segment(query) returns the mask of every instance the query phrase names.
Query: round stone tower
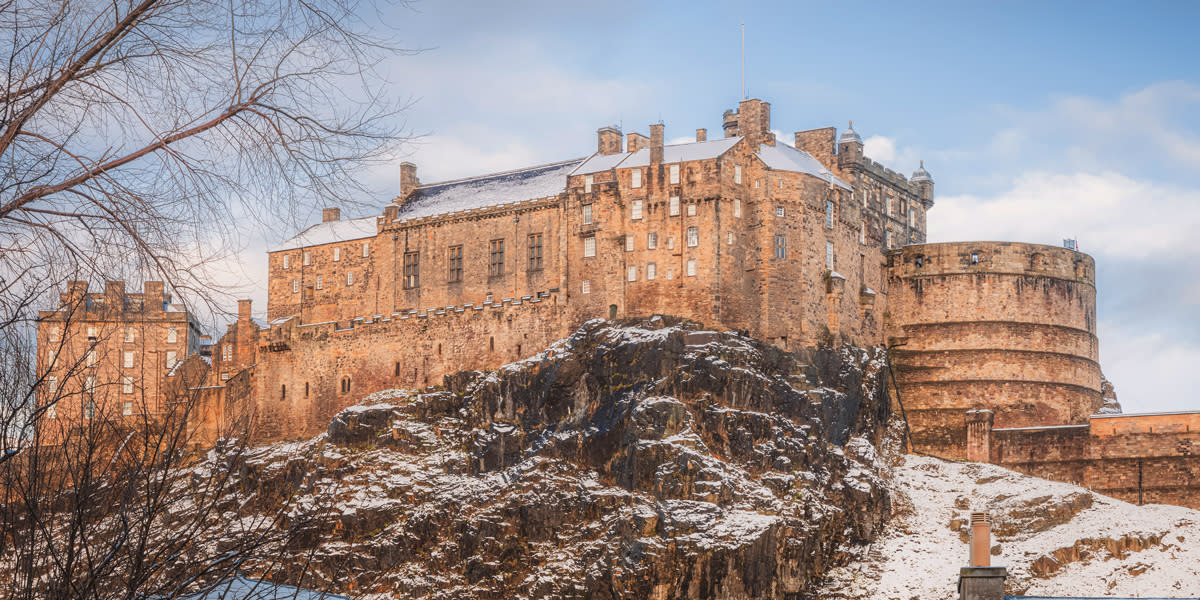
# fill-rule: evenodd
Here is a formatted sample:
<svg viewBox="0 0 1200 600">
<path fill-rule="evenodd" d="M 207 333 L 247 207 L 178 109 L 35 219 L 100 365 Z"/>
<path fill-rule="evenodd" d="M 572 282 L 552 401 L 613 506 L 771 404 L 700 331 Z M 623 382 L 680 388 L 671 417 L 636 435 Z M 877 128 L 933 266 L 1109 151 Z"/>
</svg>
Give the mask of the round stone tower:
<svg viewBox="0 0 1200 600">
<path fill-rule="evenodd" d="M 971 409 L 993 410 L 995 428 L 1084 424 L 1102 403 L 1096 324 L 1094 259 L 1085 254 L 1056 246 L 1000 242 L 959 242 L 907 246 L 889 255 L 888 332 L 899 393 L 912 430 L 914 449 L 950 458 L 966 458 L 966 412 Z"/>
</svg>

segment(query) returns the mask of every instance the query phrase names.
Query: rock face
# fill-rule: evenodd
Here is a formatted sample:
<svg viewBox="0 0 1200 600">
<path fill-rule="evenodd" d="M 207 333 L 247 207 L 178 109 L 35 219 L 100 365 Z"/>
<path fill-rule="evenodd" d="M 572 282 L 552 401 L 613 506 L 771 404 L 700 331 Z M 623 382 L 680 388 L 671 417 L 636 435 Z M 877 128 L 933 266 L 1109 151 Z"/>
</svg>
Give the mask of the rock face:
<svg viewBox="0 0 1200 600">
<path fill-rule="evenodd" d="M 293 519 L 303 530 L 290 549 L 297 569 L 310 558 L 305 586 L 368 597 L 463 598 L 808 598 L 827 569 L 846 560 L 837 549 L 870 542 L 891 510 L 875 449 L 888 416 L 882 351 L 850 348 L 815 351 L 801 359 L 737 334 L 702 331 L 692 324 L 658 317 L 619 324 L 595 321 L 538 355 L 492 372 L 465 372 L 447 378 L 445 390 L 381 393 L 338 415 L 325 435 L 311 442 L 263 447 L 245 461 L 245 480 L 260 486 L 294 490 Z"/>
</svg>

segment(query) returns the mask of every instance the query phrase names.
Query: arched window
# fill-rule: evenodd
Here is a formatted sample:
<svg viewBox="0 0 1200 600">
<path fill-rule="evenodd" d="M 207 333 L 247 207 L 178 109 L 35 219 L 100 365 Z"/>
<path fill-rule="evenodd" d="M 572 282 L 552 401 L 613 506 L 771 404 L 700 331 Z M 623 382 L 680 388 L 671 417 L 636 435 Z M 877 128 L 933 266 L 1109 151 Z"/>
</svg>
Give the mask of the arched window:
<svg viewBox="0 0 1200 600">
<path fill-rule="evenodd" d="M 341 393 L 349 393 L 351 390 L 351 381 L 348 376 L 344 376 L 341 381 Z"/>
</svg>

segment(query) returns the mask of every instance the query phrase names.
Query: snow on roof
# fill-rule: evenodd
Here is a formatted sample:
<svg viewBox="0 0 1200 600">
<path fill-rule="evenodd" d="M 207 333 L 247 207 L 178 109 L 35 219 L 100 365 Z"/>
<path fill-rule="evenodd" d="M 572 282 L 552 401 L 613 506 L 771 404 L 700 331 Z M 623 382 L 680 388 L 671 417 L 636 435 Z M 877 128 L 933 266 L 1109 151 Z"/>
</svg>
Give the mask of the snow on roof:
<svg viewBox="0 0 1200 600">
<path fill-rule="evenodd" d="M 733 137 L 701 142 L 690 142 L 664 146 L 663 163 L 674 163 L 710 159 L 715 158 L 725 153 L 743 137 Z M 627 152 L 608 155 L 594 154 L 572 171 L 571 175 L 594 173 L 616 168 L 649 166 L 649 148 L 643 148 L 633 153 Z"/>
<path fill-rule="evenodd" d="M 570 174 L 572 175 L 594 173 L 606 171 L 618 166 L 624 160 L 631 155 L 627 152 L 604 155 L 596 153 L 589 157 L 575 169 Z"/>
<path fill-rule="evenodd" d="M 292 238 L 273 248 L 270 252 L 289 250 L 338 242 L 342 242 L 373 237 L 377 234 L 376 217 L 371 216 L 355 219 L 340 220 L 319 223 L 311 226 Z"/>
<path fill-rule="evenodd" d="M 852 190 L 851 186 L 834 176 L 829 170 L 810 154 L 783 143 L 777 143 L 773 146 L 765 145 L 760 146 L 757 156 L 771 169 L 799 172 L 809 174 L 827 182 L 832 179 L 833 183 L 847 190 Z"/>
<path fill-rule="evenodd" d="M 181 600 L 350 600 L 347 596 L 318 592 L 301 588 L 250 579 L 242 576 L 239 576 L 218 584 L 208 591 L 185 596 Z"/>
<path fill-rule="evenodd" d="M 405 220 L 552 196 L 562 193 L 566 188 L 566 179 L 573 169 L 582 163 L 583 158 L 470 178 L 419 186 L 399 210 L 398 220 Z"/>
</svg>

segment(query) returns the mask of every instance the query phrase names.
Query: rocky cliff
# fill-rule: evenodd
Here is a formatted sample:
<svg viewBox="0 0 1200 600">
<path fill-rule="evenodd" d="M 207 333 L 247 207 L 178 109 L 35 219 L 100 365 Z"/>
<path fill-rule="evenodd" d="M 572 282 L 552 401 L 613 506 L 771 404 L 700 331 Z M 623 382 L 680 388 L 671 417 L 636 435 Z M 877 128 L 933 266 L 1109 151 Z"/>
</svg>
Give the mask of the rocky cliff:
<svg viewBox="0 0 1200 600">
<path fill-rule="evenodd" d="M 694 324 L 657 318 L 617 324 L 595 321 L 536 356 L 490 372 L 466 372 L 447 378 L 445 389 L 378 393 L 340 414 L 317 439 L 258 448 L 240 465 L 243 484 L 291 496 L 290 521 L 298 531 L 278 565 L 256 565 L 268 577 L 357 597 L 456 598 L 810 598 L 824 573 L 848 558 L 840 550 L 872 541 L 891 508 L 876 452 L 887 412 L 882 351 L 871 349 L 821 350 L 799 358 L 735 333 L 704 331 Z"/>
</svg>

